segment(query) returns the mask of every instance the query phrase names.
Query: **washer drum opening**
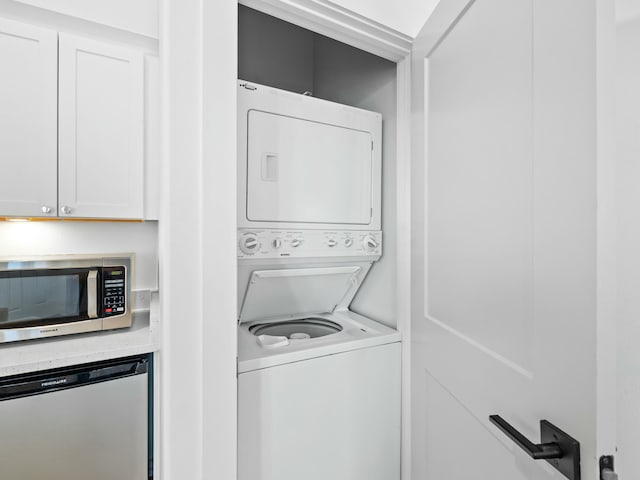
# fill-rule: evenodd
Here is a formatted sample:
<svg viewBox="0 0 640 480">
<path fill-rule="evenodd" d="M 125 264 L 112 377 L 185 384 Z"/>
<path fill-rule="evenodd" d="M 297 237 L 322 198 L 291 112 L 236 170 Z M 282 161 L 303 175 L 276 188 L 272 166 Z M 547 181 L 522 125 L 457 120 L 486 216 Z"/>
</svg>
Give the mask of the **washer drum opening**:
<svg viewBox="0 0 640 480">
<path fill-rule="evenodd" d="M 308 318 L 263 324 L 257 324 L 250 327 L 249 331 L 256 336 L 262 335 L 281 336 L 291 339 L 296 339 L 317 338 L 333 334 L 342 331 L 342 327 L 336 323 L 325 319 L 314 317 Z"/>
</svg>

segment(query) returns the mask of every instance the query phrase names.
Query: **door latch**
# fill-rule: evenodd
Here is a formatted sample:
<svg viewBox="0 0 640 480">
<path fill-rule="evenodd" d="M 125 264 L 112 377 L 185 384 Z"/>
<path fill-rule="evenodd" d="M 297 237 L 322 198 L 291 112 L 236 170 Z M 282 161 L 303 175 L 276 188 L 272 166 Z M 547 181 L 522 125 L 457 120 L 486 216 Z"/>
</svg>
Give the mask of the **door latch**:
<svg viewBox="0 0 640 480">
<path fill-rule="evenodd" d="M 614 459 L 613 455 L 606 455 L 600 457 L 599 464 L 600 476 L 600 480 L 618 480 L 618 476 L 614 469 Z"/>
</svg>

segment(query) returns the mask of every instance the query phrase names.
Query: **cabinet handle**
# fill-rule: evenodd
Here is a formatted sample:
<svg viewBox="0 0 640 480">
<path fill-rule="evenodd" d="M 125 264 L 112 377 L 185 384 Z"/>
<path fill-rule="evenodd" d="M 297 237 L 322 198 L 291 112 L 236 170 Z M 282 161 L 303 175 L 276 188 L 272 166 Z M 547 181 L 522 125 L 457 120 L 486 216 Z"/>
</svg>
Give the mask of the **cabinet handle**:
<svg viewBox="0 0 640 480">
<path fill-rule="evenodd" d="M 46 214 L 50 214 L 52 210 L 51 207 L 44 205 L 41 208 L 42 213 Z"/>
<path fill-rule="evenodd" d="M 62 206 L 61 209 L 62 213 L 67 215 L 71 213 L 72 211 L 71 207 L 67 206 Z"/>
</svg>

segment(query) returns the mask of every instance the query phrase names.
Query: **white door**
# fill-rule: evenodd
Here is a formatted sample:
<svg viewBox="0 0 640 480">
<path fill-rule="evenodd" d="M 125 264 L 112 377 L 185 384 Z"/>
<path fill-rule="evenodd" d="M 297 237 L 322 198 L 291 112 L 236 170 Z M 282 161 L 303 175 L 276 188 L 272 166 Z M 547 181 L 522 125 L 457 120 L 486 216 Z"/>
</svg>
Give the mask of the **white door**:
<svg viewBox="0 0 640 480">
<path fill-rule="evenodd" d="M 0 18 L 0 216 L 55 216 L 57 212 L 57 32 L 6 20 Z"/>
<path fill-rule="evenodd" d="M 61 216 L 105 218 L 143 218 L 144 122 L 144 66 L 141 52 L 131 49 L 60 33 L 59 62 L 59 201 Z"/>
<path fill-rule="evenodd" d="M 415 116 L 413 191 L 414 269 L 412 276 L 412 480 L 529 480 L 566 478 L 545 460 L 535 460 L 488 419 L 497 414 L 535 444 L 540 443 L 541 420 L 548 420 L 580 442 L 582 479 L 598 479 L 598 457 L 615 452 L 615 388 L 609 388 L 615 368 L 603 373 L 615 358 L 615 324 L 610 305 L 612 259 L 608 255 L 606 195 L 608 187 L 606 144 L 599 121 L 605 106 L 600 95 L 604 30 L 614 25 L 604 22 L 613 12 L 602 0 L 443 0 L 415 42 L 413 71 Z"/>
</svg>

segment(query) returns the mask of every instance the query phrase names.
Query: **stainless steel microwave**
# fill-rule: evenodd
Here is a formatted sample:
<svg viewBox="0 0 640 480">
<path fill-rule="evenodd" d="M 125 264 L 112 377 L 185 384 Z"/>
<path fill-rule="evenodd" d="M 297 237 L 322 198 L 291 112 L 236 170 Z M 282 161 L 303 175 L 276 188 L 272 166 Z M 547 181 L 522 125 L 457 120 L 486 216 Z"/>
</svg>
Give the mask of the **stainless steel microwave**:
<svg viewBox="0 0 640 480">
<path fill-rule="evenodd" d="M 130 327 L 132 323 L 132 314 L 130 306 L 131 284 L 135 258 L 133 254 L 110 256 L 87 256 L 65 255 L 60 256 L 17 259 L 0 259 L 0 343 Z"/>
</svg>

